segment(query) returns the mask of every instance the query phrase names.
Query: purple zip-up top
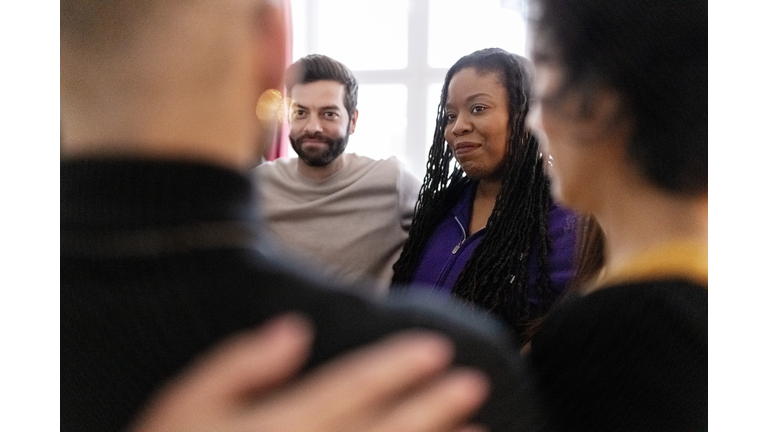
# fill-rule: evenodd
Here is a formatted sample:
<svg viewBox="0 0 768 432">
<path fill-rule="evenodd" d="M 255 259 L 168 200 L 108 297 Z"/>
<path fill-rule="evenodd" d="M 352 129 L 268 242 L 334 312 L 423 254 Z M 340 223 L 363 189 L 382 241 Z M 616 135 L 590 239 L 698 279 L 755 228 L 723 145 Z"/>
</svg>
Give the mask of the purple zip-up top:
<svg viewBox="0 0 768 432">
<path fill-rule="evenodd" d="M 413 288 L 430 290 L 443 295 L 450 295 L 452 289 L 464 267 L 485 235 L 486 227 L 468 237 L 471 211 L 476 185 L 470 183 L 443 220 L 439 223 L 428 242 L 423 252 L 422 257 L 414 273 Z M 562 293 L 575 274 L 576 228 L 577 217 L 575 213 L 553 204 L 550 209 L 548 220 L 548 233 L 552 241 L 552 249 L 548 257 L 553 291 L 558 295 Z M 529 301 L 534 304 L 538 304 L 540 300 L 534 284 L 538 273 L 537 255 L 541 240 L 537 237 L 534 241 L 529 256 Z"/>
</svg>

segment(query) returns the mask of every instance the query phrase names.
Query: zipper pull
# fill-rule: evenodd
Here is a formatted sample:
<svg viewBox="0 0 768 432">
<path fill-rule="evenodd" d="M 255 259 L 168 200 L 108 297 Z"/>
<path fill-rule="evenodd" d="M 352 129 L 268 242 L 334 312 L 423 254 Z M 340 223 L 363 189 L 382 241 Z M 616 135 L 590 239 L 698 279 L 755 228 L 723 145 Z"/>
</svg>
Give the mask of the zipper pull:
<svg viewBox="0 0 768 432">
<path fill-rule="evenodd" d="M 463 240 L 458 244 L 456 245 L 452 251 L 452 254 L 456 254 L 460 248 L 463 243 L 464 240 Z"/>
</svg>

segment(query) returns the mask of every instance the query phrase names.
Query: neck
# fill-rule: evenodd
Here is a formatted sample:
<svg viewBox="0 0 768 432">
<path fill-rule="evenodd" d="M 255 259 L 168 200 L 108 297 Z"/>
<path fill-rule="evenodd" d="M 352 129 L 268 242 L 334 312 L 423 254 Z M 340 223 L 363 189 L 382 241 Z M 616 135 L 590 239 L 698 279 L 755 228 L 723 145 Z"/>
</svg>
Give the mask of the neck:
<svg viewBox="0 0 768 432">
<path fill-rule="evenodd" d="M 501 190 L 501 181 L 480 180 L 478 184 L 473 203 L 469 229 L 470 229 L 470 235 L 473 234 L 486 226 L 495 206 L 496 199 Z"/>
<path fill-rule="evenodd" d="M 149 103 L 125 104 L 121 106 L 107 104 L 72 107 L 66 105 L 66 101 L 62 99 L 62 155 L 69 157 L 138 157 L 193 160 L 211 163 L 237 169 L 246 169 L 252 165 L 259 154 L 259 144 L 255 134 L 265 134 L 247 115 L 234 114 L 224 117 L 211 110 L 195 110 L 195 107 L 216 105 L 211 102 L 203 103 L 188 100 L 181 101 L 166 97 Z"/>
<path fill-rule="evenodd" d="M 496 198 L 499 194 L 501 192 L 502 184 L 501 180 L 479 180 L 475 198 L 476 199 L 492 200 L 494 203 Z"/>
<path fill-rule="evenodd" d="M 305 163 L 302 159 L 298 158 L 297 169 L 300 174 L 314 181 L 323 181 L 342 169 L 344 167 L 346 160 L 346 153 L 342 153 L 338 157 L 328 164 L 324 166 L 311 166 Z"/>
<path fill-rule="evenodd" d="M 650 186 L 640 186 L 612 194 L 610 206 L 597 210 L 594 214 L 605 234 L 606 243 L 605 254 L 605 272 L 608 274 L 642 252 L 673 241 L 689 241 L 707 243 L 708 235 L 708 199 L 706 195 L 697 197 L 684 197 L 666 192 Z"/>
</svg>

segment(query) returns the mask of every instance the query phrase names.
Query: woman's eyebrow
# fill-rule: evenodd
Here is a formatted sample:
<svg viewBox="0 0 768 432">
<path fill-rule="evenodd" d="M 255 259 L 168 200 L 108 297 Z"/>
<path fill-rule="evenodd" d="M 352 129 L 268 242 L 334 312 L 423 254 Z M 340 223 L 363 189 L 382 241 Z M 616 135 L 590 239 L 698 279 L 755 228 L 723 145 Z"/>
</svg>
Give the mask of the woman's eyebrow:
<svg viewBox="0 0 768 432">
<path fill-rule="evenodd" d="M 492 98 L 494 96 L 489 93 L 483 92 L 480 92 L 473 94 L 465 98 L 464 101 L 469 102 L 471 102 L 477 99 L 484 97 Z M 450 102 L 450 101 L 446 101 L 446 107 L 454 105 Z"/>
</svg>

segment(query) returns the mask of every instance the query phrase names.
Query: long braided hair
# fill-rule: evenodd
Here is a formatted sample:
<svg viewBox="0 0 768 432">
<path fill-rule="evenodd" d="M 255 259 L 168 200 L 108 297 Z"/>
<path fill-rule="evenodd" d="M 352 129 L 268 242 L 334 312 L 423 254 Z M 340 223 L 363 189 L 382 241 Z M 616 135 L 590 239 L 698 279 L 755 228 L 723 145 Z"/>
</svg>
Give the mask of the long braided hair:
<svg viewBox="0 0 768 432">
<path fill-rule="evenodd" d="M 416 206 L 412 227 L 400 258 L 394 265 L 393 285 L 410 283 L 423 252 L 435 228 L 458 199 L 462 191 L 474 181 L 467 177 L 455 159 L 444 137 L 446 127 L 445 108 L 449 83 L 457 72 L 466 68 L 473 68 L 481 73 L 496 72 L 507 89 L 510 135 L 503 172 L 502 187 L 487 223 L 485 235 L 462 271 L 452 291 L 454 296 L 499 316 L 519 335 L 523 332 L 529 323 L 548 310 L 556 298 L 551 288 L 547 258 L 552 245 L 547 232 L 547 218 L 551 203 L 548 180 L 544 172 L 538 141 L 525 127 L 525 119 L 528 112 L 531 87 L 528 61 L 524 58 L 497 48 L 490 48 L 477 51 L 462 58 L 448 70 L 442 90 L 433 140 L 429 153 L 426 173 Z M 542 303 L 535 311 L 528 301 L 529 285 L 529 256 L 535 237 L 540 238 L 537 259 L 539 272 L 535 286 Z"/>
</svg>

